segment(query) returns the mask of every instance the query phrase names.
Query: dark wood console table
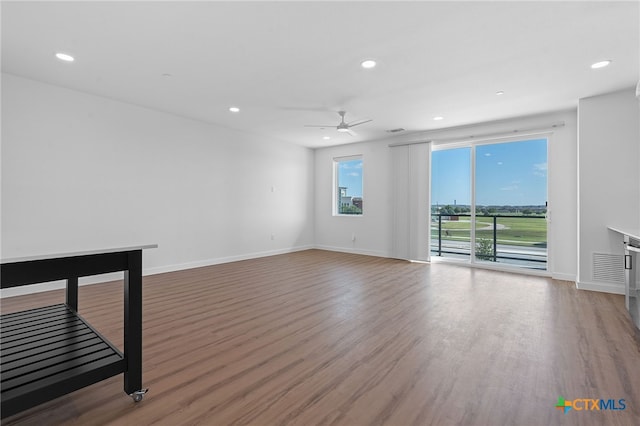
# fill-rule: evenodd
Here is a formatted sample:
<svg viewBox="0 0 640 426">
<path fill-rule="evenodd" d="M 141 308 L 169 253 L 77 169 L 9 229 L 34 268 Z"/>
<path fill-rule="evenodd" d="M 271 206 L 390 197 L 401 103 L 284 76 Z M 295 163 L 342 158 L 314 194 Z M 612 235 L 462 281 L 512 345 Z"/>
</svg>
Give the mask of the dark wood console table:
<svg viewBox="0 0 640 426">
<path fill-rule="evenodd" d="M 142 249 L 157 248 L 157 244 L 131 247 L 3 260 L 0 265 L 1 289 L 66 279 L 66 303 L 7 314 L 0 316 L 1 330 L 1 416 L 3 418 L 124 372 L 124 391 L 138 403 L 147 390 L 142 388 Z M 124 271 L 124 353 L 114 346 L 78 314 L 78 277 Z"/>
</svg>

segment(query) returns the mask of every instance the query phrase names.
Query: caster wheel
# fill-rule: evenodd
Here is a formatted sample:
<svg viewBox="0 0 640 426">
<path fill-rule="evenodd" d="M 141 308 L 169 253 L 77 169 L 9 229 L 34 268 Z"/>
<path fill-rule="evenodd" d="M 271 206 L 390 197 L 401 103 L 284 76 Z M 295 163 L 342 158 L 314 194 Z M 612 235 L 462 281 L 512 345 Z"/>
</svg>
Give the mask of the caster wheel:
<svg viewBox="0 0 640 426">
<path fill-rule="evenodd" d="M 137 403 L 138 402 L 142 401 L 142 400 L 144 396 L 148 391 L 148 389 L 143 389 L 130 394 L 131 398 L 132 396 L 133 401 Z"/>
</svg>

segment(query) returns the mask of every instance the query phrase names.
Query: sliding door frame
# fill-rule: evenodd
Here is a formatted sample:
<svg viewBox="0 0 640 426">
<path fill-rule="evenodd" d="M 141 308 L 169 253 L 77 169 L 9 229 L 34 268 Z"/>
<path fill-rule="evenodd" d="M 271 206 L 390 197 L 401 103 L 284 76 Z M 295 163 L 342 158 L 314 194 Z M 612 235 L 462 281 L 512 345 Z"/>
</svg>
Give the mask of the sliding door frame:
<svg viewBox="0 0 640 426">
<path fill-rule="evenodd" d="M 547 276 L 550 274 L 551 244 L 549 220 L 550 207 L 548 199 L 549 197 L 549 171 L 547 167 L 546 186 L 546 211 L 545 220 L 547 223 L 546 232 L 547 254 L 547 261 L 544 270 L 538 270 L 501 264 L 491 264 L 487 262 L 478 262 L 476 259 L 476 222 L 476 147 L 479 146 L 528 141 L 538 139 L 545 139 L 546 143 L 546 149 L 547 165 L 549 162 L 549 142 L 552 136 L 552 131 L 540 132 L 506 136 L 502 137 L 489 137 L 477 140 L 451 141 L 441 141 L 433 140 L 431 144 L 431 148 L 429 152 L 429 162 L 432 162 L 431 155 L 433 151 L 439 151 L 460 148 L 470 148 L 470 204 L 470 218 L 471 222 L 470 231 L 470 257 L 468 261 L 461 262 L 449 259 L 445 259 L 432 256 L 432 259 L 438 259 L 438 261 L 450 261 L 458 263 L 464 263 L 489 269 L 526 271 L 528 273 Z M 430 166 L 430 174 L 434 168 Z M 432 178 L 430 184 L 434 181 Z"/>
</svg>

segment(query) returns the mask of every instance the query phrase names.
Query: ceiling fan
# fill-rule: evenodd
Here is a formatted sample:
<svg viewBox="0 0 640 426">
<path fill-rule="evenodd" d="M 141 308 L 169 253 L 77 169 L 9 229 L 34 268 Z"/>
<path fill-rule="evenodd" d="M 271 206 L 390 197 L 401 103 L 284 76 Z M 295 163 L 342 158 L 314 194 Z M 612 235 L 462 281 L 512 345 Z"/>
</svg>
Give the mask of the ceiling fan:
<svg viewBox="0 0 640 426">
<path fill-rule="evenodd" d="M 351 136 L 355 136 L 357 134 L 350 128 L 372 121 L 371 119 L 356 121 L 350 123 L 346 123 L 344 119 L 346 111 L 337 111 L 341 118 L 341 122 L 336 126 L 336 130 L 339 132 L 349 133 Z M 323 128 L 328 127 L 334 127 L 334 125 L 305 125 L 305 127 L 319 127 Z"/>
</svg>

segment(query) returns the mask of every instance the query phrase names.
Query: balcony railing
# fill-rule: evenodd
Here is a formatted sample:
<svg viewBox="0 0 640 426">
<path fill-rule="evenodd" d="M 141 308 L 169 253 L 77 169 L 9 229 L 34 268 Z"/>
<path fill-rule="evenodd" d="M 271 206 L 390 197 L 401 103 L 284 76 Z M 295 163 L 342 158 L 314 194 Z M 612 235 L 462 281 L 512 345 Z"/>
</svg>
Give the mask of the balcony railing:
<svg viewBox="0 0 640 426">
<path fill-rule="evenodd" d="M 546 269 L 547 257 L 547 223 L 544 215 L 495 215 L 475 214 L 475 257 L 477 261 L 503 263 L 537 269 Z M 432 255 L 458 258 L 469 258 L 471 254 L 471 214 L 432 214 L 431 233 L 431 249 Z"/>
</svg>

